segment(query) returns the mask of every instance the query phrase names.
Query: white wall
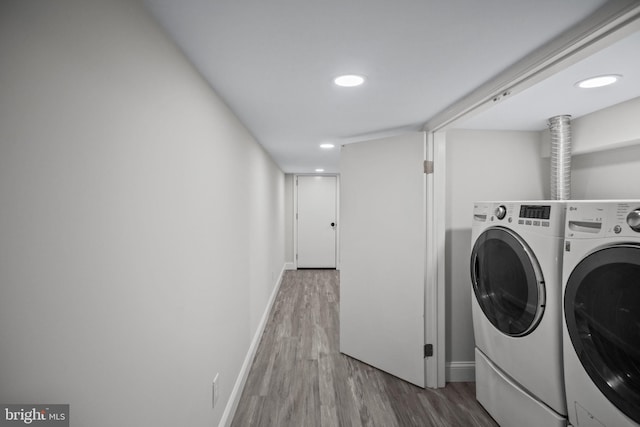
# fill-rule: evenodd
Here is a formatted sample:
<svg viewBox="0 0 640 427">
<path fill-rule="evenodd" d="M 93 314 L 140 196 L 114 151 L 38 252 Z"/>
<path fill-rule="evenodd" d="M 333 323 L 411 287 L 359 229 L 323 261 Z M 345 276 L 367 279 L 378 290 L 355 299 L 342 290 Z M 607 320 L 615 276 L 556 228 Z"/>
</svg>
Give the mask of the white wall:
<svg viewBox="0 0 640 427">
<path fill-rule="evenodd" d="M 637 184 L 637 177 L 640 170 L 640 108 L 640 97 L 587 115 L 572 121 L 573 139 L 572 144 L 574 153 L 572 161 L 571 199 L 640 199 L 640 191 Z"/>
<path fill-rule="evenodd" d="M 0 403 L 70 403 L 72 426 L 209 426 L 218 424 L 284 262 L 284 175 L 135 0 L 6 0 L 0 3 L 0 266 Z M 215 410 L 211 408 L 212 379 L 220 372 L 220 399 Z"/>
<path fill-rule="evenodd" d="M 294 249 L 295 245 L 294 240 L 294 230 L 295 226 L 294 205 L 295 179 L 294 174 L 286 174 L 285 177 L 285 259 L 288 269 L 294 269 L 296 264 L 294 254 Z"/>
<path fill-rule="evenodd" d="M 640 171 L 640 145 L 635 146 L 613 149 L 600 152 L 580 155 L 573 157 L 572 162 L 572 178 L 571 199 L 640 199 L 640 189 L 637 184 Z"/>
<path fill-rule="evenodd" d="M 447 380 L 464 379 L 469 373 L 455 371 L 472 368 L 474 357 L 474 342 L 471 309 L 471 292 L 469 274 L 469 265 L 471 238 L 471 221 L 474 201 L 485 200 L 527 200 L 542 199 L 548 192 L 548 163 L 540 157 L 539 136 L 537 132 L 488 131 L 453 130 L 446 133 L 446 256 L 446 294 Z"/>
</svg>

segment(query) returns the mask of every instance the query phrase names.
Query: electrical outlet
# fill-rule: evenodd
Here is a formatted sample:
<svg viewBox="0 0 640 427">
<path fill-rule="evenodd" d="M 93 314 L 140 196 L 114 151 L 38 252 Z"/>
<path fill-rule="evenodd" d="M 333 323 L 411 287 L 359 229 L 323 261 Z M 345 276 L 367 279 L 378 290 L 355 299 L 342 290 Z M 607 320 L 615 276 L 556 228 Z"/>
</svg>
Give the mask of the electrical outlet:
<svg viewBox="0 0 640 427">
<path fill-rule="evenodd" d="M 219 373 L 217 373 L 214 378 L 213 382 L 212 393 L 212 406 L 214 409 L 216 405 L 219 397 L 219 390 L 218 383 Z"/>
</svg>

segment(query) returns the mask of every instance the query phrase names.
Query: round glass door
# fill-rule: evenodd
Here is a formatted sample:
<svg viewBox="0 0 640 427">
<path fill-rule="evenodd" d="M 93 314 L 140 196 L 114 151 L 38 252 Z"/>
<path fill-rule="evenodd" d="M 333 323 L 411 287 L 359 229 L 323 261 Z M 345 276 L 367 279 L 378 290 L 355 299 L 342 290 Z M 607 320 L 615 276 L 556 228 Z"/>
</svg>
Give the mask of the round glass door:
<svg viewBox="0 0 640 427">
<path fill-rule="evenodd" d="M 488 320 L 500 331 L 510 336 L 524 336 L 533 331 L 540 321 L 544 312 L 545 298 L 544 282 L 540 267 L 528 245 L 515 233 L 506 228 L 494 227 L 486 230 L 479 236 L 474 245 L 471 256 L 471 280 L 476 299 Z"/>
<path fill-rule="evenodd" d="M 573 346 L 582 365 L 594 383 L 607 398 L 619 409 L 636 422 L 640 424 L 640 245 L 617 245 L 596 251 L 583 259 L 574 269 L 568 279 L 565 292 L 565 314 L 567 327 Z"/>
</svg>

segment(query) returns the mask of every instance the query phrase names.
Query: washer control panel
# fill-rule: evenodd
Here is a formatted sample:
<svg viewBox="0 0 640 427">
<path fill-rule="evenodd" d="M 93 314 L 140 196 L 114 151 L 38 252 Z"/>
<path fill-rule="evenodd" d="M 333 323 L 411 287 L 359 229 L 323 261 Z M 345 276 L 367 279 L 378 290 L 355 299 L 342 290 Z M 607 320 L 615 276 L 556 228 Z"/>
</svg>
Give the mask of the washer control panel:
<svg viewBox="0 0 640 427">
<path fill-rule="evenodd" d="M 633 210 L 627 215 L 627 223 L 631 229 L 637 232 L 640 232 L 640 208 L 637 208 Z"/>
<path fill-rule="evenodd" d="M 612 236 L 627 237 L 640 237 L 640 200 L 637 201 L 601 201 L 569 202 L 567 206 L 567 223 L 565 234 L 567 238 L 591 238 Z"/>
</svg>

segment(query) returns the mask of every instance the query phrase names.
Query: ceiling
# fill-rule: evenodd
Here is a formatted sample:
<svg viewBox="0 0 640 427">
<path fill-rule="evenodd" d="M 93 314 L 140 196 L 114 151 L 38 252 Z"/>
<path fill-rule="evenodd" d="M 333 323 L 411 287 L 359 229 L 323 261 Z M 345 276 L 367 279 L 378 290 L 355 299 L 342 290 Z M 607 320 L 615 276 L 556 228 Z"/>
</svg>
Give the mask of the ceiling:
<svg viewBox="0 0 640 427">
<path fill-rule="evenodd" d="M 539 0 L 534 2 L 521 0 L 370 0 L 363 2 L 344 0 L 180 0 L 144 0 L 146 5 L 198 70 L 243 122 L 284 171 L 290 173 L 310 173 L 321 167 L 328 173 L 339 172 L 339 145 L 421 129 L 428 120 L 534 50 L 581 21 L 605 4 L 606 0 Z M 590 71 L 585 61 L 585 70 L 561 77 L 554 77 L 521 93 L 462 124 L 465 128 L 522 129 L 542 129 L 547 117 L 558 114 L 581 115 L 590 103 L 572 87 L 577 75 Z M 614 67 L 612 59 L 593 57 L 594 69 L 625 74 L 624 85 L 639 70 L 637 59 L 630 69 Z M 366 84 L 355 88 L 339 88 L 331 82 L 336 75 L 354 73 L 366 76 Z M 640 38 L 634 35 L 621 50 L 640 46 Z M 320 143 L 334 143 L 334 150 L 319 149 Z M 557 95 L 571 90 L 571 96 Z M 545 105 L 554 105 L 553 113 Z M 639 56 L 625 54 L 627 59 Z M 520 115 L 513 113 L 517 105 Z"/>
<path fill-rule="evenodd" d="M 600 109 L 640 96 L 640 32 L 636 32 L 593 54 L 512 97 L 507 97 L 489 109 L 456 124 L 457 128 L 505 130 L 544 130 L 547 126 L 547 118 L 567 114 L 577 118 Z M 586 78 L 617 73 L 623 77 L 618 82 L 610 86 L 585 90 L 577 87 L 576 83 Z"/>
</svg>

